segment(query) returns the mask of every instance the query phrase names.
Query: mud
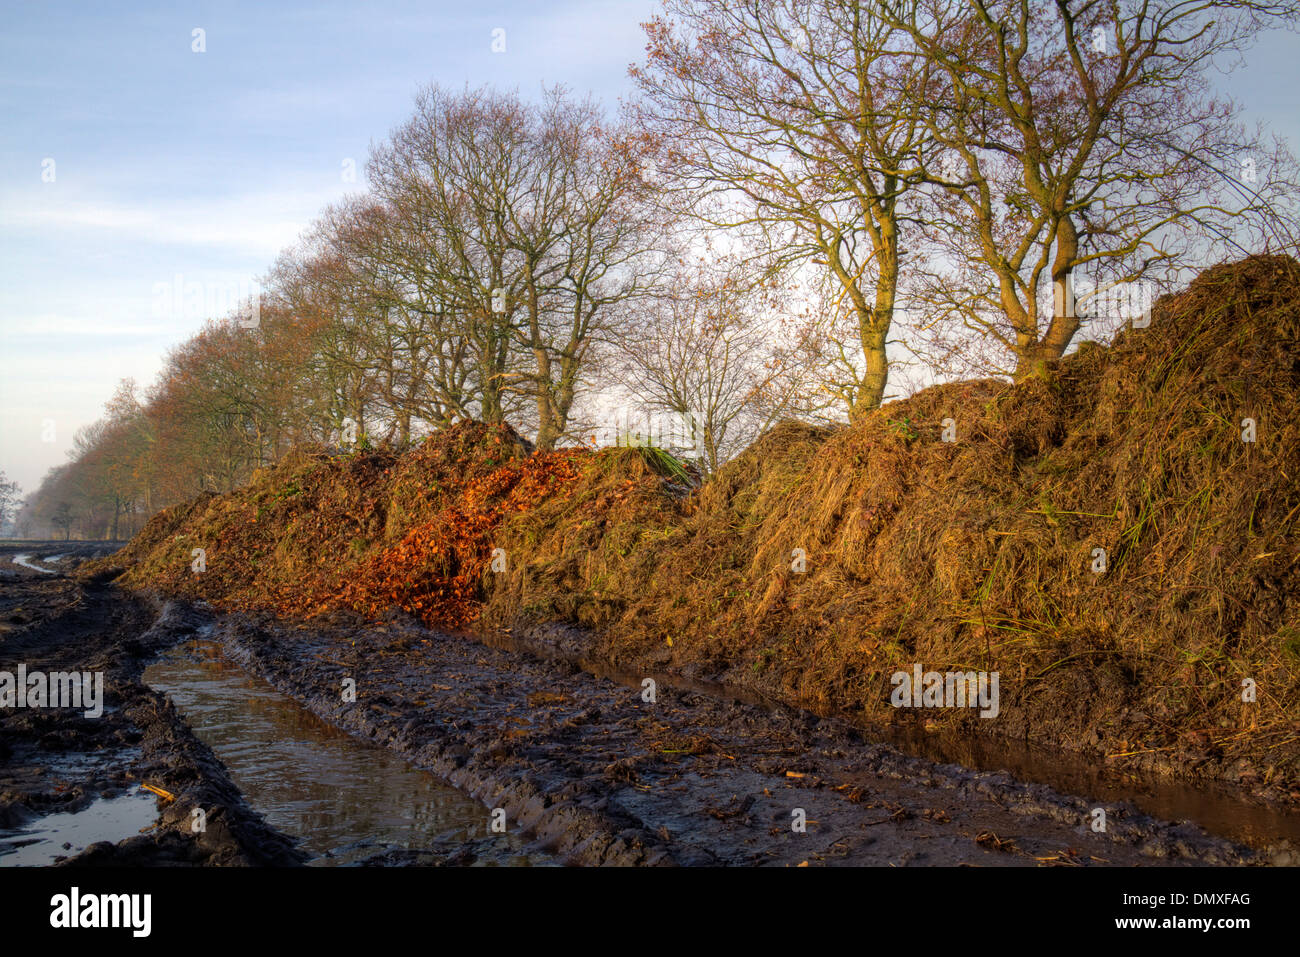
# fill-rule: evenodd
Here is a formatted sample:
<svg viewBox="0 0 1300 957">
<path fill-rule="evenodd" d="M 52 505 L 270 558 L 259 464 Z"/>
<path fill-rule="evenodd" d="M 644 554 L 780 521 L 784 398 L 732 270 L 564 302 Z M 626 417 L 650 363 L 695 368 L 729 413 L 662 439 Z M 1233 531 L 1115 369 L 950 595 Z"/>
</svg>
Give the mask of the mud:
<svg viewBox="0 0 1300 957">
<path fill-rule="evenodd" d="M 773 865 L 1091 865 L 1292 863 L 1289 846 L 1255 849 L 1210 836 L 1194 825 L 1158 821 L 1123 803 L 1106 803 L 1107 831 L 1098 834 L 1089 827 L 1095 803 L 998 774 L 933 763 L 863 739 L 856 729 L 806 713 L 658 686 L 654 704 L 643 700 L 644 691 L 587 673 L 571 662 L 486 646 L 467 637 L 434 633 L 396 614 L 374 627 L 343 613 L 301 625 L 264 618 L 225 618 L 215 632 L 232 656 L 333 724 L 388 747 L 459 786 L 569 862 L 585 864 Z M 345 701 L 345 678 L 356 682 L 356 702 Z M 795 831 L 796 809 L 802 809 L 807 830 Z"/>
<path fill-rule="evenodd" d="M 362 866 L 407 862 L 431 865 L 535 866 L 554 863 L 548 854 L 531 852 L 518 834 L 492 835 L 481 805 L 431 774 L 412 768 L 394 752 L 336 729 L 228 659 L 215 642 L 201 639 L 170 649 L 144 671 L 144 683 L 170 697 L 186 721 L 223 762 L 247 801 L 273 825 L 300 842 L 314 866 Z"/>
<path fill-rule="evenodd" d="M 861 715 L 811 708 L 818 717 L 833 719 L 856 730 L 867 740 L 889 743 L 903 752 L 939 764 L 956 764 L 973 770 L 1006 771 L 1018 780 L 1049 785 L 1058 792 L 1089 796 L 1094 806 L 1129 802 L 1153 817 L 1172 821 L 1193 820 L 1212 834 L 1261 849 L 1285 842 L 1300 847 L 1300 816 L 1292 795 L 1280 794 L 1277 789 L 1181 778 L 1160 767 L 1135 768 L 1132 763 L 1096 760 L 1076 751 L 941 726 L 932 728 L 925 721 L 902 721 L 886 725 L 864 720 Z M 746 683 L 721 682 L 701 667 L 690 671 L 665 670 L 662 662 L 649 661 L 639 671 L 634 663 L 615 663 L 601 655 L 601 637 L 576 625 L 551 622 L 498 631 L 480 627 L 473 637 L 499 648 L 569 661 L 594 675 L 635 687 L 649 675 L 659 682 L 712 697 L 778 709 L 789 706 L 782 699 L 765 694 Z"/>
<path fill-rule="evenodd" d="M 306 855 L 252 810 L 212 751 L 192 733 L 175 707 L 140 681 L 144 666 L 161 652 L 203 632 L 221 643 L 225 655 L 339 729 L 393 750 L 411 765 L 433 773 L 481 803 L 485 823 L 495 808 L 504 811 L 507 833 L 572 864 L 661 865 L 905 865 L 1042 866 L 1291 864 L 1297 859 L 1289 844 L 1252 847 L 1210 835 L 1194 824 L 1161 821 L 1124 802 L 1099 803 L 992 771 L 935 763 L 872 740 L 842 721 L 756 700 L 744 701 L 658 683 L 653 702 L 641 685 L 592 674 L 562 652 L 580 653 L 581 636 L 546 636 L 553 657 L 432 631 L 397 612 L 377 624 L 343 612 L 301 623 L 254 615 L 218 617 L 205 608 L 133 598 L 102 582 L 84 583 L 8 565 L 0 590 L 0 667 L 104 669 L 109 708 L 96 722 L 64 711 L 0 711 L 0 823 L 83 806 L 148 782 L 175 794 L 175 801 L 159 801 L 159 822 L 148 834 L 92 845 L 65 864 L 282 864 L 303 862 Z M 493 852 L 491 837 L 478 837 L 437 863 L 469 863 Z M 367 862 L 388 865 L 433 863 L 426 853 L 394 849 Z M 196 836 L 189 826 L 193 807 L 207 808 L 208 830 Z M 1106 832 L 1091 829 L 1096 807 L 1106 810 Z M 68 754 L 86 759 L 59 765 Z"/>
<path fill-rule="evenodd" d="M 150 659 L 191 632 L 195 618 L 178 605 L 159 606 L 145 599 L 128 596 L 106 583 L 79 584 L 58 571 L 51 575 L 12 564 L 13 554 L 48 554 L 27 544 L 0 547 L 0 670 L 14 672 L 21 663 L 30 671 L 101 671 L 104 675 L 104 713 L 97 719 L 71 709 L 0 709 L 0 831 L 32 827 L 49 815 L 84 811 L 101 801 L 139 792 L 144 781 L 172 794 L 174 800 L 156 799 L 156 821 L 148 833 L 92 843 L 80 852 L 56 861 L 71 865 L 256 865 L 296 863 L 303 855 L 249 809 L 210 749 L 195 737 L 166 700 L 140 683 L 141 671 Z M 97 547 L 50 543 L 61 553 L 83 558 Z M 206 829 L 196 834 L 192 827 L 194 808 L 206 809 Z"/>
</svg>

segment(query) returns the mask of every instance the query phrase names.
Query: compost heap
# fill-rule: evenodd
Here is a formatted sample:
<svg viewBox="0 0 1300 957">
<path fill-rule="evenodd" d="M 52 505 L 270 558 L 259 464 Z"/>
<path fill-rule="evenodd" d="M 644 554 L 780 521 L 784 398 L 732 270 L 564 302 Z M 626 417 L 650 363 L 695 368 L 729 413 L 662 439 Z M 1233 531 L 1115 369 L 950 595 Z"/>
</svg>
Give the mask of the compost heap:
<svg viewBox="0 0 1300 957">
<path fill-rule="evenodd" d="M 374 617 L 405 610 L 430 626 L 504 628 L 539 622 L 574 622 L 594 632 L 594 650 L 616 663 L 706 676 L 760 690 L 801 706 L 882 721 L 920 721 L 1042 741 L 1293 792 L 1300 784 L 1300 538 L 1300 263 L 1269 255 L 1207 270 L 1183 292 L 1157 301 L 1149 328 L 1125 329 L 1110 347 L 1088 344 L 1053 365 L 1051 377 L 1014 384 L 990 380 L 935 386 L 836 430 L 783 422 L 694 490 L 670 457 L 646 448 L 533 452 L 509 429 L 466 422 L 440 431 L 410 451 L 296 452 L 234 493 L 197 499 L 157 515 L 125 549 L 88 570 L 103 577 L 124 568 L 123 585 L 303 617 L 346 608 Z M 892 675 L 920 664 L 926 671 L 998 671 L 1002 705 L 991 722 L 968 708 L 917 711 L 891 707 Z M 942 441 L 945 419 L 952 419 L 956 441 Z M 1242 440 L 1246 418 L 1254 421 L 1254 442 Z"/>
</svg>

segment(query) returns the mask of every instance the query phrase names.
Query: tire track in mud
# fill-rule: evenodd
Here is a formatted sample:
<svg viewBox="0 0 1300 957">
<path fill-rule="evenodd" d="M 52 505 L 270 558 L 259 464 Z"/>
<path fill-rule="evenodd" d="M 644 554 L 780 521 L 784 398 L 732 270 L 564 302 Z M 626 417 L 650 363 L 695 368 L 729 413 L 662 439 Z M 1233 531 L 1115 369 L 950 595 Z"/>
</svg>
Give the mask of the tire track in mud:
<svg viewBox="0 0 1300 957">
<path fill-rule="evenodd" d="M 435 633 L 396 615 L 376 626 L 342 613 L 301 624 L 261 616 L 222 618 L 214 634 L 234 659 L 336 726 L 387 747 L 467 792 L 490 809 L 504 808 L 510 830 L 527 832 L 539 846 L 577 864 L 696 865 L 1154 865 L 1271 863 L 1271 856 L 1209 835 L 1194 825 L 1158 821 L 1124 803 L 1097 804 L 999 773 L 979 772 L 908 756 L 885 744 L 868 742 L 848 726 L 788 708 L 770 708 L 659 686 L 654 704 L 643 700 L 641 690 L 589 675 L 570 662 L 485 645 L 466 637 Z M 1089 828 L 1094 805 L 1107 808 L 1107 831 L 1098 835 Z M 355 680 L 356 703 L 343 700 L 344 679 Z M 807 821 L 803 833 L 794 828 L 799 810 Z"/>
<path fill-rule="evenodd" d="M 0 670 L 87 671 L 104 673 L 104 714 L 94 719 L 73 708 L 0 709 L 0 827 L 14 827 L 52 813 L 84 810 L 97 799 L 139 789 L 144 780 L 173 793 L 174 801 L 158 800 L 158 821 L 150 832 L 114 842 L 101 841 L 59 862 L 74 866 L 201 865 L 283 865 L 299 863 L 304 856 L 248 806 L 214 754 L 191 731 L 168 700 L 140 683 L 144 665 L 158 652 L 190 636 L 198 618 L 174 602 L 164 606 L 127 595 L 115 587 L 29 572 L 7 573 L 0 588 Z M 191 827 L 195 807 L 206 810 L 206 828 L 197 833 Z"/>
<path fill-rule="evenodd" d="M 216 634 L 233 658 L 336 726 L 392 749 L 484 803 L 506 809 L 509 828 L 575 864 L 969 864 L 973 865 L 1269 863 L 1273 856 L 1208 836 L 1194 826 L 1163 823 L 1122 804 L 1106 803 L 1109 832 L 1095 835 L 1087 828 L 1092 802 L 996 774 L 932 763 L 865 740 L 851 728 L 789 708 L 734 701 L 660 685 L 654 705 L 642 700 L 641 689 L 590 675 L 571 662 L 429 631 L 399 616 L 377 626 L 340 614 L 306 624 L 236 616 L 220 618 Z M 223 766 L 164 698 L 139 683 L 143 667 L 160 651 L 190 637 L 214 616 L 204 609 L 173 602 L 152 605 L 110 586 L 26 573 L 0 590 L 6 624 L 0 635 L 0 662 L 105 671 L 110 711 L 99 722 L 58 711 L 0 713 L 8 754 L 0 747 L 0 810 L 20 814 L 78 806 L 147 778 L 176 793 L 154 832 L 117 843 L 95 845 L 69 863 L 287 864 L 302 857 L 245 802 Z M 140 750 L 131 766 L 93 774 L 64 793 L 13 785 L 32 758 L 29 744 L 49 755 L 123 745 Z M 212 812 L 204 835 L 189 833 L 189 810 L 201 806 Z M 342 678 L 357 680 L 357 703 L 342 701 Z M 792 828 L 796 807 L 807 815 L 804 834 Z"/>
</svg>

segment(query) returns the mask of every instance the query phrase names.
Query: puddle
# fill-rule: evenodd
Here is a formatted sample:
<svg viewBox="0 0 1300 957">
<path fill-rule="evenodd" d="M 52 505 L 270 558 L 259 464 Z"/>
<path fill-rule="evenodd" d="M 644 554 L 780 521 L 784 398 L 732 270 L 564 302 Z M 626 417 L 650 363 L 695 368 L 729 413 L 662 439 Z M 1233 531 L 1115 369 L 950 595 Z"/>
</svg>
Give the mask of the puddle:
<svg viewBox="0 0 1300 957">
<path fill-rule="evenodd" d="M 420 863 L 432 863 L 468 848 L 479 865 L 534 865 L 555 863 L 550 855 L 525 849 L 525 841 L 514 835 L 489 834 L 489 809 L 430 774 L 413 768 L 390 750 L 355 738 L 327 723 L 223 656 L 219 643 L 197 639 L 170 650 L 144 672 L 145 684 L 168 695 L 196 733 L 217 754 L 250 805 L 282 832 L 300 840 L 315 865 L 352 865 L 391 851 Z"/>
<path fill-rule="evenodd" d="M 29 552 L 12 556 L 12 563 L 28 569 L 48 574 L 57 574 L 56 571 L 46 568 L 41 567 L 28 561 L 33 556 Z"/>
<path fill-rule="evenodd" d="M 1146 813 L 1168 821 L 1192 821 L 1211 834 L 1260 848 L 1284 839 L 1300 846 L 1300 814 L 1241 799 L 1226 787 L 1213 783 L 1197 786 L 1147 773 L 1103 766 L 1077 755 L 1059 754 L 1020 742 L 994 742 L 956 734 L 901 730 L 890 732 L 888 740 L 902 751 L 942 763 L 954 763 L 983 770 L 1004 770 L 1020 780 L 1046 784 L 1062 792 L 1084 796 L 1100 803 L 1127 801 Z"/>
<path fill-rule="evenodd" d="M 102 841 L 118 842 L 153 827 L 158 817 L 156 796 L 142 790 L 133 790 L 115 797 L 100 798 L 81 810 L 48 814 L 15 828 L 0 830 L 0 866 L 46 866 L 54 863 L 57 857 L 75 855 L 92 844 Z"/>
</svg>

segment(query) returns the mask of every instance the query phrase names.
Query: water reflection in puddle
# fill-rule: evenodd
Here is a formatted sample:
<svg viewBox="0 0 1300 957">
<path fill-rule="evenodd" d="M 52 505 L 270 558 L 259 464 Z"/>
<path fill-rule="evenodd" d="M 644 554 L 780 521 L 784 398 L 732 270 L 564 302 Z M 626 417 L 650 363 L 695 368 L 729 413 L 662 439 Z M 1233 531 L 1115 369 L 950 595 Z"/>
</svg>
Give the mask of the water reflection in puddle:
<svg viewBox="0 0 1300 957">
<path fill-rule="evenodd" d="M 147 792 L 133 790 L 119 796 L 98 799 L 81 810 L 48 814 L 18 827 L 0 830 L 0 866 L 44 866 L 54 863 L 57 857 L 75 855 L 92 844 L 102 841 L 117 842 L 153 827 L 158 815 L 155 796 Z"/>
<path fill-rule="evenodd" d="M 42 567 L 28 560 L 33 558 L 33 554 L 24 553 L 22 554 L 16 554 L 12 556 L 13 563 L 33 571 L 41 572 L 47 574 L 58 574 L 55 570 Z"/>
<path fill-rule="evenodd" d="M 393 850 L 418 863 L 432 863 L 468 848 L 479 865 L 534 865 L 554 862 L 548 855 L 526 850 L 518 836 L 488 833 L 489 809 L 431 775 L 413 768 L 390 750 L 359 740 L 333 727 L 222 656 L 219 643 L 196 640 L 172 650 L 145 671 L 146 684 L 169 695 L 198 736 L 215 751 L 250 805 L 281 831 L 298 839 L 317 865 L 356 864 Z"/>
</svg>

